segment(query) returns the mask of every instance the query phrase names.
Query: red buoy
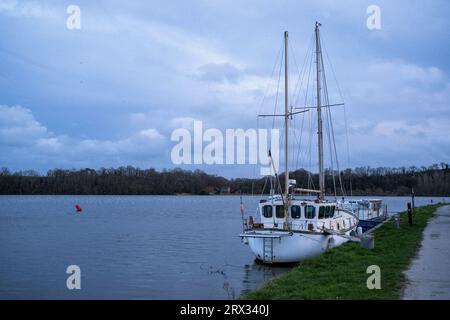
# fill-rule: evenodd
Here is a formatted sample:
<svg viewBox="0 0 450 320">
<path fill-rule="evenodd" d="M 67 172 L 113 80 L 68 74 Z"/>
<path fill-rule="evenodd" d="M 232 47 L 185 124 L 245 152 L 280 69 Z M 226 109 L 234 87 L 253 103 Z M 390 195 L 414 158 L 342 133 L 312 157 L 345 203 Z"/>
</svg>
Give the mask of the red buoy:
<svg viewBox="0 0 450 320">
<path fill-rule="evenodd" d="M 80 205 L 78 204 L 75 205 L 76 211 L 76 212 L 81 213 L 82 211 L 82 209 Z"/>
</svg>

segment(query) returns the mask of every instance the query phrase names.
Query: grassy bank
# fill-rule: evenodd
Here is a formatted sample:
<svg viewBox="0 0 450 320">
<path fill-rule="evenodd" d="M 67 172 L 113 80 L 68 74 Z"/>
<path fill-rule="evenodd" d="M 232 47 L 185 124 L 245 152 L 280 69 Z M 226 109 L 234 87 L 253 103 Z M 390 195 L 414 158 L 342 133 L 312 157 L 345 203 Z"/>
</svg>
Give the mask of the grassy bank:
<svg viewBox="0 0 450 320">
<path fill-rule="evenodd" d="M 403 272 L 409 265 L 421 243 L 422 233 L 429 219 L 441 204 L 437 204 L 416 208 L 413 217 L 413 225 L 409 226 L 406 212 L 401 214 L 401 228 L 397 230 L 391 220 L 380 228 L 374 231 L 375 239 L 375 249 L 369 250 L 360 248 L 358 243 L 350 242 L 328 251 L 316 258 L 305 260 L 292 270 L 282 276 L 269 280 L 261 289 L 248 293 L 240 298 L 247 299 L 396 299 L 400 297 L 405 280 Z M 367 267 L 371 265 L 378 265 L 381 270 L 381 289 L 369 290 L 366 285 L 367 278 L 371 275 L 366 273 Z"/>
</svg>

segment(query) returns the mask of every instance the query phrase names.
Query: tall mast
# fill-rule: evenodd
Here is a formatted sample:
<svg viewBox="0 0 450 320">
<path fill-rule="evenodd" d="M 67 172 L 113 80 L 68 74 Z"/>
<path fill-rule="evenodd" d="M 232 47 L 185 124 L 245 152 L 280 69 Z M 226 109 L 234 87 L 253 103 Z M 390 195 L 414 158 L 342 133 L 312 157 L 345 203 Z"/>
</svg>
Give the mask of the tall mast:
<svg viewBox="0 0 450 320">
<path fill-rule="evenodd" d="M 317 92 L 317 102 L 318 124 L 318 150 L 319 172 L 319 188 L 320 192 L 319 195 L 319 199 L 323 199 L 324 197 L 325 184 L 324 177 L 323 152 L 323 136 L 322 127 L 321 104 L 321 85 L 320 81 L 321 77 L 321 51 L 319 31 L 320 23 L 316 21 L 315 30 L 316 54 L 316 74 L 317 86 L 316 84 Z"/>
<path fill-rule="evenodd" d="M 285 228 L 288 228 L 288 211 L 289 181 L 288 157 L 288 130 L 289 118 L 288 95 L 288 31 L 284 31 L 285 63 Z"/>
</svg>

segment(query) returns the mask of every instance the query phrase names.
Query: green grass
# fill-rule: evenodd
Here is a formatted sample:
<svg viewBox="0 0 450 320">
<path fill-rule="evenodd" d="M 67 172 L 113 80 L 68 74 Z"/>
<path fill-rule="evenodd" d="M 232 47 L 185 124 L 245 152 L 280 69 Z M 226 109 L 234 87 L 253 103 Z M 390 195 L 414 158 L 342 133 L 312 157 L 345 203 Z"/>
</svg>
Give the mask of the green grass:
<svg viewBox="0 0 450 320">
<path fill-rule="evenodd" d="M 400 298 L 405 280 L 403 272 L 409 265 L 420 246 L 423 231 L 427 224 L 428 220 L 443 203 L 416 208 L 413 215 L 413 226 L 408 225 L 407 213 L 401 213 L 401 220 L 400 229 L 396 229 L 392 220 L 388 222 L 381 227 L 374 231 L 375 241 L 375 248 L 371 250 L 360 248 L 359 243 L 349 242 L 326 252 L 318 257 L 306 260 L 302 262 L 292 270 L 276 278 L 271 279 L 260 289 L 243 295 L 240 299 L 396 299 Z M 366 285 L 367 278 L 371 275 L 366 273 L 367 267 L 371 265 L 378 265 L 381 270 L 381 289 L 369 290 Z"/>
</svg>

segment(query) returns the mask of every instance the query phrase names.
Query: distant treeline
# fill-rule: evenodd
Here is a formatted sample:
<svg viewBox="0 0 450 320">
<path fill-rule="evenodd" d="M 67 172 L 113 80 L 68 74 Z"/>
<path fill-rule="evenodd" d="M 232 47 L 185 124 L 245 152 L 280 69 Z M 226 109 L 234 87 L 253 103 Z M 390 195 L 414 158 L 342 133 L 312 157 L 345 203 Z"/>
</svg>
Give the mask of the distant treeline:
<svg viewBox="0 0 450 320">
<path fill-rule="evenodd" d="M 163 195 L 186 194 L 252 194 L 268 193 L 270 189 L 270 183 L 265 179 L 227 179 L 221 176 L 211 175 L 201 171 L 189 171 L 178 169 L 166 170 L 159 172 L 153 169 L 141 169 L 128 166 L 118 168 L 84 169 L 76 170 L 56 169 L 48 171 L 46 175 L 41 175 L 33 170 L 12 172 L 5 168 L 0 169 L 0 194 L 68 194 L 113 195 Z M 327 170 L 326 178 L 327 194 L 334 194 L 334 184 L 338 195 L 342 195 L 342 191 L 347 195 L 410 195 L 413 188 L 416 195 L 450 196 L 450 169 L 448 164 L 442 163 L 426 167 L 377 168 L 365 167 L 344 170 L 339 173 Z M 290 179 L 296 179 L 298 187 L 318 189 L 318 175 L 310 173 L 304 170 L 298 170 L 290 173 Z M 284 176 L 282 173 L 279 178 L 283 186 Z"/>
</svg>

